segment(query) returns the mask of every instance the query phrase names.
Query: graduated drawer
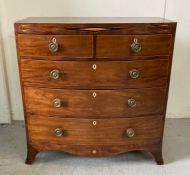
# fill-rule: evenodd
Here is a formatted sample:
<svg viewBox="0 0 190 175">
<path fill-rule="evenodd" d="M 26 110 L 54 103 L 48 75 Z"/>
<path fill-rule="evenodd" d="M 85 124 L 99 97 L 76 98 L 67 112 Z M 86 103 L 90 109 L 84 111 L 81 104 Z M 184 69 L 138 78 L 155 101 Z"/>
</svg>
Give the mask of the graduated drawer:
<svg viewBox="0 0 190 175">
<path fill-rule="evenodd" d="M 49 115 L 53 116 L 68 117 L 72 116 L 78 118 L 82 117 L 89 118 L 93 118 L 94 116 L 98 118 L 107 117 L 109 118 L 114 117 L 131 117 L 150 114 L 160 114 L 164 112 L 165 107 L 166 89 L 164 88 L 141 89 L 119 90 L 73 90 L 51 89 L 40 88 L 24 87 L 25 98 L 26 112 L 29 113 Z"/>
<path fill-rule="evenodd" d="M 44 56 L 46 60 L 50 59 L 53 57 L 49 58 L 48 56 L 54 56 L 54 60 L 57 57 L 61 57 L 66 58 L 64 57 L 73 58 L 91 58 L 93 54 L 93 39 L 92 35 L 36 35 L 18 34 L 17 37 L 17 46 L 18 52 L 20 56 Z"/>
<path fill-rule="evenodd" d="M 86 62 L 78 61 L 42 61 L 38 60 L 22 59 L 21 62 L 21 66 L 22 80 L 24 85 L 27 86 L 45 87 L 52 88 L 68 88 L 91 89 L 97 89 L 132 88 L 138 88 L 160 86 L 167 86 L 168 74 L 169 67 L 168 60 L 155 60 L 133 61 L 112 61 L 108 62 L 104 61 L 84 61 Z"/>
<path fill-rule="evenodd" d="M 37 116 L 29 116 L 27 119 L 28 124 L 29 136 L 30 141 L 35 143 L 36 142 L 52 143 L 62 145 L 60 144 L 71 145 L 127 145 L 131 145 L 135 146 L 140 144 L 143 145 L 159 144 L 161 140 L 162 131 L 163 123 L 163 116 L 152 116 L 137 118 L 129 118 L 107 119 L 81 119 L 69 118 L 65 119 L 61 118 Z"/>
<path fill-rule="evenodd" d="M 172 35 L 168 34 L 162 34 L 158 35 L 99 35 L 97 36 L 96 51 L 96 57 L 99 58 L 121 58 L 131 56 L 141 56 L 162 55 L 168 55 L 171 53 Z"/>
</svg>

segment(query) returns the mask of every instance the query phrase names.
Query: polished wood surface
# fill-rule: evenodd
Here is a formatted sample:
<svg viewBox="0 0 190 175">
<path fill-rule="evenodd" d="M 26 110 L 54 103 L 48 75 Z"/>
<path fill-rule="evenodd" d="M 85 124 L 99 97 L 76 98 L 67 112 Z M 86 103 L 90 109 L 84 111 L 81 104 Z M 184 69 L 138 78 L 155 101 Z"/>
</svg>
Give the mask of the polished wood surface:
<svg viewBox="0 0 190 175">
<path fill-rule="evenodd" d="M 31 164 L 35 158 L 39 151 L 58 150 L 81 156 L 90 156 L 94 157 L 109 156 L 136 150 L 147 151 L 151 153 L 158 165 L 163 164 L 162 149 L 164 126 L 167 103 L 176 27 L 176 23 L 162 18 L 28 18 L 15 23 L 15 30 L 17 46 L 17 51 L 25 118 L 27 142 L 27 156 L 26 163 Z M 49 45 L 54 37 L 59 47 L 56 52 L 50 51 Z M 134 52 L 131 45 L 133 44 L 135 37 L 141 45 L 139 52 Z M 51 74 L 52 70 L 59 70 L 59 75 L 58 79 L 52 79 Z M 139 74 L 136 79 L 131 77 L 129 72 L 136 69 Z M 60 107 L 53 107 L 53 102 L 55 98 L 61 100 Z M 63 129 L 63 135 L 58 137 L 55 134 L 55 128 Z M 135 107 L 129 107 L 128 99 L 135 99 L 136 103 Z M 128 128 L 132 133 L 133 137 L 126 136 L 126 131 Z"/>
<path fill-rule="evenodd" d="M 89 24 L 93 23 L 97 24 L 100 23 L 104 24 L 107 23 L 112 24 L 123 23 L 127 24 L 134 23 L 132 24 L 144 23 L 142 24 L 151 23 L 155 24 L 162 23 L 176 23 L 172 21 L 164 18 L 156 17 L 30 17 L 18 21 L 15 23 L 20 24 L 24 23 L 33 24 L 44 24 L 42 23 L 49 24 L 53 23 L 58 24 L 66 24 L 68 23 L 77 24 L 77 23 L 81 25 L 84 24 Z"/>
<path fill-rule="evenodd" d="M 88 57 L 89 58 L 93 56 L 93 37 L 89 35 L 82 36 L 78 35 L 77 36 L 67 35 L 62 35 L 58 36 L 50 35 L 45 36 L 41 35 L 18 35 L 17 38 L 19 44 L 17 45 L 19 53 L 22 56 L 36 56 L 34 55 L 41 56 L 52 56 L 71 57 L 84 58 Z M 49 45 L 52 41 L 53 38 L 56 38 L 58 45 L 59 43 L 59 48 L 57 52 L 51 52 L 49 49 Z"/>
<path fill-rule="evenodd" d="M 108 118 L 117 117 L 131 117 L 152 114 L 162 114 L 164 111 L 164 104 L 166 92 L 165 88 L 138 89 L 118 90 L 72 90 L 52 89 L 36 88 L 24 87 L 25 98 L 26 108 L 26 112 L 34 114 L 54 115 L 62 117 L 88 118 L 94 118 L 92 117 L 100 118 L 104 117 Z M 57 97 L 63 102 L 60 108 L 53 107 L 53 102 Z M 128 106 L 128 100 L 132 98 L 136 100 L 136 106 L 132 107 Z"/>
<path fill-rule="evenodd" d="M 28 18 L 24 20 L 19 21 L 15 23 L 15 29 L 16 33 L 31 34 L 82 34 L 86 35 L 87 34 L 94 34 L 92 33 L 99 34 L 148 34 L 171 33 L 175 32 L 176 23 L 162 18 L 126 18 L 124 17 L 116 18 L 67 18 L 69 17 L 63 18 L 41 18 L 35 17 L 37 18 Z M 78 29 L 85 28 L 89 28 L 107 28 L 112 30 L 86 31 L 82 31 Z"/>
<path fill-rule="evenodd" d="M 40 151 L 56 150 L 60 150 L 60 151 L 64 150 L 64 151 L 74 155 L 80 156 L 97 157 L 101 157 L 117 155 L 123 153 L 125 153 L 131 151 L 137 151 L 135 150 L 142 151 L 150 152 L 155 160 L 159 165 L 163 164 L 163 162 L 160 148 L 160 144 L 148 144 L 146 145 L 142 144 L 124 145 L 78 145 L 71 145 L 59 144 L 49 143 L 35 142 L 33 143 L 32 144 L 32 148 L 30 149 L 31 153 L 29 154 L 36 155 L 33 153 L 36 153 L 35 150 L 36 149 Z M 31 165 L 32 161 L 31 161 L 27 163 L 30 163 Z M 94 154 L 95 150 L 97 152 Z"/>
<path fill-rule="evenodd" d="M 95 146 L 102 145 L 133 145 L 141 143 L 146 145 L 149 144 L 159 144 L 162 128 L 163 116 L 153 116 L 137 118 L 128 118 L 108 119 L 110 120 L 104 119 L 76 119 L 72 118 L 67 119 L 52 117 L 42 117 L 38 116 L 29 116 L 28 120 L 28 124 L 30 137 L 31 142 L 42 142 L 60 144 L 73 145 L 74 142 L 76 146 L 77 145 L 97 145 Z M 135 131 L 135 135 L 130 138 L 126 135 L 126 130 L 131 128 Z M 55 135 L 55 129 L 60 127 L 63 131 L 63 135 L 59 137 Z M 94 120 L 96 123 L 96 125 L 93 124 Z"/>
<path fill-rule="evenodd" d="M 139 36 L 132 35 L 128 35 L 124 36 L 120 35 L 99 35 L 97 36 L 97 40 L 96 47 L 97 45 L 96 52 L 96 57 L 101 58 L 115 58 L 131 56 L 140 56 L 161 55 L 168 55 L 170 54 L 171 46 L 170 48 L 172 36 L 170 35 L 137 35 Z M 140 43 L 142 48 L 140 52 L 136 53 L 131 49 L 131 45 L 134 41 L 134 38 L 137 38 L 139 43 Z"/>
<path fill-rule="evenodd" d="M 168 78 L 168 66 L 169 68 L 168 60 L 165 59 L 161 60 L 132 61 L 127 62 L 125 61 L 109 61 L 111 62 L 103 61 L 100 62 L 96 61 L 89 61 L 85 62 L 77 61 L 39 61 L 41 60 L 36 61 L 31 59 L 22 59 L 21 62 L 21 70 L 22 74 L 23 82 L 25 86 L 45 87 L 54 88 L 65 88 L 88 89 L 106 89 L 129 88 L 133 88 L 152 87 L 161 86 L 166 87 Z M 60 71 L 60 78 L 55 80 L 51 78 L 50 74 L 53 69 L 56 69 Z M 134 79 L 130 77 L 129 71 L 133 69 L 139 70 L 139 77 Z M 96 65 L 96 70 L 93 69 L 93 65 Z"/>
</svg>

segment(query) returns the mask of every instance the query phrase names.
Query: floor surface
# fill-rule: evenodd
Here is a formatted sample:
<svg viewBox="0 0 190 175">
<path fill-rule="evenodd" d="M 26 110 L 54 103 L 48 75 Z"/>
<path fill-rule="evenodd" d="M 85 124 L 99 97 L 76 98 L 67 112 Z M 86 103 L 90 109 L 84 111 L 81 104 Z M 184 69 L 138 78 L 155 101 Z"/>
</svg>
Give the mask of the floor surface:
<svg viewBox="0 0 190 175">
<path fill-rule="evenodd" d="M 151 156 L 147 153 L 133 152 L 107 158 L 81 158 L 77 157 L 61 152 L 56 152 L 54 151 L 39 153 L 33 165 L 28 165 L 24 164 L 25 159 L 26 155 L 26 150 L 25 131 L 23 122 L 15 122 L 11 125 L 0 125 L 0 175 L 190 175 L 190 119 L 167 119 L 166 124 L 164 137 L 163 150 L 163 154 L 165 165 L 160 166 L 156 165 L 154 161 Z"/>
</svg>

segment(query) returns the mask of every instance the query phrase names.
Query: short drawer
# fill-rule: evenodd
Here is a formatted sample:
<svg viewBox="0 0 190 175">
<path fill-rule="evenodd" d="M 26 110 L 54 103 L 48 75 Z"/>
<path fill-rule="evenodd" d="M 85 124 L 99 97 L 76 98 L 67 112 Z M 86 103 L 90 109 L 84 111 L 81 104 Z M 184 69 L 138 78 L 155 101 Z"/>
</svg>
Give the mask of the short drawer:
<svg viewBox="0 0 190 175">
<path fill-rule="evenodd" d="M 99 58 L 123 58 L 131 56 L 141 56 L 162 55 L 169 55 L 171 52 L 172 36 L 168 34 L 165 34 L 161 35 L 99 35 L 97 36 L 96 53 L 96 57 Z"/>
<path fill-rule="evenodd" d="M 20 56 L 41 56 L 41 59 L 53 59 L 57 60 L 57 57 L 66 58 L 64 57 L 71 58 L 91 58 L 93 54 L 93 39 L 92 35 L 30 35 L 21 34 L 17 35 L 17 42 L 18 52 Z"/>
<path fill-rule="evenodd" d="M 26 112 L 31 113 L 48 115 L 64 117 L 87 118 L 93 118 L 94 116 L 98 118 L 106 117 L 110 118 L 117 117 L 131 117 L 143 115 L 154 114 L 160 114 L 164 112 L 165 107 L 166 89 L 164 88 L 140 89 L 118 90 L 73 90 L 51 89 L 38 88 L 24 87 L 25 98 Z"/>
<path fill-rule="evenodd" d="M 159 144 L 161 140 L 163 121 L 163 116 L 153 116 L 137 118 L 131 118 L 105 119 L 83 119 L 67 118 L 67 119 L 38 116 L 29 116 L 27 119 L 28 122 L 29 138 L 31 142 L 42 142 L 58 144 L 73 145 L 127 145 L 144 145 Z"/>
<path fill-rule="evenodd" d="M 21 66 L 22 80 L 25 86 L 45 87 L 52 88 L 62 88 L 95 89 L 101 89 L 134 88 L 153 87 L 158 86 L 167 86 L 168 74 L 169 67 L 168 60 L 161 60 L 127 61 L 109 61 L 111 62 L 102 61 L 96 62 L 98 61 L 84 61 L 86 62 L 78 61 L 45 61 L 25 59 L 21 61 Z"/>
</svg>

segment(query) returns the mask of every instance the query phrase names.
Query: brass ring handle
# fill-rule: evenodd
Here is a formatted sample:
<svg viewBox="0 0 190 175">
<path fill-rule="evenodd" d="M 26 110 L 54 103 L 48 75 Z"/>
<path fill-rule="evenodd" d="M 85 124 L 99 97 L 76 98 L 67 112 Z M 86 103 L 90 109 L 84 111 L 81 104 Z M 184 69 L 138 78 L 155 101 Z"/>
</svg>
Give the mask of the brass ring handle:
<svg viewBox="0 0 190 175">
<path fill-rule="evenodd" d="M 60 75 L 60 71 L 56 69 L 55 69 L 51 71 L 50 74 L 51 78 L 54 79 L 59 79 Z"/>
<path fill-rule="evenodd" d="M 132 98 L 128 99 L 128 106 L 133 107 L 137 106 L 136 105 L 136 100 Z"/>
<path fill-rule="evenodd" d="M 126 131 L 127 138 L 128 136 L 130 138 L 135 136 L 135 132 L 132 128 L 128 128 Z"/>
<path fill-rule="evenodd" d="M 134 42 L 131 44 L 131 48 L 135 53 L 136 51 L 136 53 L 141 51 L 142 48 L 140 43 L 139 42 L 137 38 L 134 38 Z"/>
<path fill-rule="evenodd" d="M 52 104 L 54 108 L 60 108 L 62 105 L 62 101 L 59 99 L 57 98 L 53 100 L 53 104 Z"/>
<path fill-rule="evenodd" d="M 49 45 L 49 50 L 52 52 L 57 52 L 59 48 L 59 46 L 56 40 L 56 38 L 52 38 L 52 41 Z"/>
<path fill-rule="evenodd" d="M 61 137 L 64 133 L 62 129 L 60 128 L 56 128 L 55 131 L 55 135 L 59 137 Z"/>
<path fill-rule="evenodd" d="M 139 77 L 139 71 L 137 69 L 133 69 L 129 71 L 129 74 L 131 78 L 135 79 Z"/>
</svg>

